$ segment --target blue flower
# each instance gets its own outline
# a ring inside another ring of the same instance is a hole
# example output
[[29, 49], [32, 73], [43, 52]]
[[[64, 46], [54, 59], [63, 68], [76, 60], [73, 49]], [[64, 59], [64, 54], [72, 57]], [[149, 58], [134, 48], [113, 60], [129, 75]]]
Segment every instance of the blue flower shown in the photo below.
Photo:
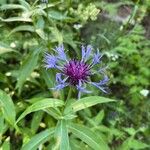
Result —
[[82, 61], [85, 61], [85, 63], [88, 59], [90, 55], [92, 48], [92, 47], [93, 46], [89, 45], [86, 47], [82, 46]]
[[47, 53], [45, 53], [45, 57], [44, 60], [46, 69], [52, 68], [56, 68], [57, 58], [53, 55], [51, 55]]
[[69, 85], [70, 84], [66, 82], [67, 78], [62, 79], [62, 74], [61, 73], [57, 73], [56, 76], [56, 81], [57, 85], [53, 88], [52, 89], [56, 90], [60, 90]]
[[[106, 85], [108, 81], [109, 80], [107, 75], [105, 75], [104, 70], [104, 68], [100, 68], [93, 72], [94, 66], [100, 63], [101, 62], [101, 58], [102, 56], [98, 50], [97, 51], [96, 53], [92, 54], [92, 46], [90, 45], [86, 46], [82, 46], [82, 56], [81, 60], [73, 59], [67, 59], [67, 57], [65, 53], [64, 46], [62, 45], [60, 45], [55, 48], [56, 55], [51, 55], [47, 53], [46, 52], [44, 60], [46, 69], [49, 69], [54, 68], [58, 70], [58, 72], [56, 75], [56, 86], [53, 88], [51, 89], [56, 90], [60, 90], [66, 87], [67, 86], [71, 86], [76, 87], [76, 88], [78, 91], [78, 98], [80, 98], [82, 92], [83, 93], [90, 93], [92, 92], [86, 89], [86, 84], [89, 84], [94, 86], [101, 90], [102, 92], [107, 93], [106, 86]], [[91, 78], [93, 74], [97, 74], [95, 73], [100, 74], [103, 76], [103, 79], [98, 82], [94, 82], [89, 78]]]
[[92, 64], [95, 65], [99, 63], [100, 63], [100, 58], [101, 60], [102, 56], [99, 51], [100, 50], [97, 50], [97, 54], [96, 52], [93, 57], [93, 61]]
[[64, 50], [64, 46], [63, 45], [59, 45], [58, 48], [57, 46], [55, 50], [58, 54], [57, 58], [61, 60], [65, 60], [63, 61], [67, 60], [66, 54], [65, 54]]

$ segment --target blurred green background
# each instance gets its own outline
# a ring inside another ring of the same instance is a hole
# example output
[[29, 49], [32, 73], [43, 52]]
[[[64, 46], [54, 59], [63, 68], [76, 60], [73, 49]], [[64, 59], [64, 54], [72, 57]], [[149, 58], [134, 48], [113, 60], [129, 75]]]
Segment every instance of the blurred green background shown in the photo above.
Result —
[[[59, 44], [64, 43], [68, 56], [74, 56], [81, 57], [81, 44], [91, 44], [96, 49], [98, 48], [104, 55], [103, 62], [109, 66], [107, 72], [110, 79], [108, 86], [110, 90], [108, 95], [102, 94], [97, 90], [93, 91], [93, 95], [102, 95], [110, 98], [117, 99], [117, 104], [98, 105], [79, 113], [78, 124], [84, 124], [100, 134], [105, 139], [112, 150], [134, 150], [139, 149], [150, 150], [150, 96], [149, 92], [150, 88], [150, 0], [59, 0], [49, 0], [47, 4], [39, 0], [0, 0], [0, 89], [11, 96], [15, 105], [17, 116], [21, 114], [21, 112], [27, 108], [29, 103], [25, 100], [38, 97], [50, 97], [59, 98], [62, 92], [54, 92], [49, 90], [55, 83], [54, 70], [46, 71], [43, 66], [43, 56], [45, 51], [51, 53], [53, 48]], [[31, 137], [44, 128], [55, 126], [56, 120], [42, 112], [32, 114], [25, 118], [20, 124], [22, 127], [22, 133], [18, 134], [16, 130], [7, 122], [3, 116], [2, 109], [0, 104], [0, 145], [2, 150], [12, 149], [16, 150], [20, 149], [21, 145]], [[79, 140], [74, 141], [77, 147], [73, 149], [90, 149], [86, 144]], [[98, 125], [94, 124], [92, 120], [96, 115], [98, 120]], [[48, 142], [46, 145], [43, 145], [43, 149], [51, 149]], [[62, 95], [66, 98], [68, 88]], [[38, 121], [34, 121], [37, 115]]]

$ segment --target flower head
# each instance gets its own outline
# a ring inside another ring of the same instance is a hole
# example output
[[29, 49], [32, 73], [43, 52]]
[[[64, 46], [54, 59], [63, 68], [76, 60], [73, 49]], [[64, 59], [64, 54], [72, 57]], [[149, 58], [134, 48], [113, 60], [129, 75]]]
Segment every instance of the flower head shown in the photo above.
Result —
[[[73, 59], [67, 59], [67, 57], [65, 53], [64, 47], [63, 45], [59, 45], [59, 46], [55, 48], [56, 55], [51, 55], [47, 53], [46, 52], [44, 60], [45, 64], [45, 66], [48, 70], [49, 69], [53, 68], [58, 69], [59, 72], [56, 75], [56, 86], [53, 88], [51, 89], [58, 90], [65, 88], [63, 87], [70, 86], [75, 86], [78, 91], [78, 98], [80, 98], [81, 93], [90, 93], [92, 92], [86, 89], [86, 84], [88, 84], [88, 83], [96, 87], [102, 91], [106, 93], [106, 86], [105, 86], [109, 79], [108, 78], [104, 73], [104, 71], [100, 71], [105, 69], [103, 68], [96, 69], [94, 73], [93, 74], [94, 66], [101, 63], [101, 58], [102, 56], [100, 52], [98, 51], [92, 55], [92, 46], [89, 45], [85, 47], [86, 46], [82, 46], [82, 56], [81, 60]], [[90, 78], [96, 73], [100, 74], [104, 77], [98, 82], [92, 82]]]

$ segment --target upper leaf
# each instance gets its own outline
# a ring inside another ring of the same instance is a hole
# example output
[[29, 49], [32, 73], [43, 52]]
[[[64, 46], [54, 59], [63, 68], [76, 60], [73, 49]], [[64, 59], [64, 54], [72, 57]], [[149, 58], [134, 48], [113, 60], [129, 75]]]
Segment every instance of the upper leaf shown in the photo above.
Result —
[[41, 100], [37, 102], [36, 102], [30, 106], [21, 114], [19, 118], [18, 117], [16, 124], [18, 122], [28, 114], [32, 112], [39, 111], [37, 110], [42, 110], [46, 108], [53, 107], [55, 108], [56, 107], [64, 105], [64, 102], [60, 100], [56, 99], [48, 98], [46, 98]]
[[103, 97], [97, 96], [88, 96], [90, 97], [86, 97], [79, 100], [72, 104], [73, 111], [75, 112], [89, 107], [93, 106], [97, 104], [103, 103], [114, 102], [115, 100]]

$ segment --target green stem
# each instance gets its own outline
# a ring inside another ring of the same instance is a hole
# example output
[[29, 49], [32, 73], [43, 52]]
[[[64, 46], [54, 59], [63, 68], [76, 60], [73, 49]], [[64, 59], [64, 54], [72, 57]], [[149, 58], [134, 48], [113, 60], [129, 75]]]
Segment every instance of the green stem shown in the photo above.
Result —
[[70, 87], [67, 98], [66, 100], [70, 99], [72, 94], [72, 88]]
[[122, 30], [128, 29], [127, 28], [131, 22], [134, 18], [136, 14], [137, 13], [139, 0], [138, 0], [135, 5], [133, 11], [125, 25], [123, 26]]

